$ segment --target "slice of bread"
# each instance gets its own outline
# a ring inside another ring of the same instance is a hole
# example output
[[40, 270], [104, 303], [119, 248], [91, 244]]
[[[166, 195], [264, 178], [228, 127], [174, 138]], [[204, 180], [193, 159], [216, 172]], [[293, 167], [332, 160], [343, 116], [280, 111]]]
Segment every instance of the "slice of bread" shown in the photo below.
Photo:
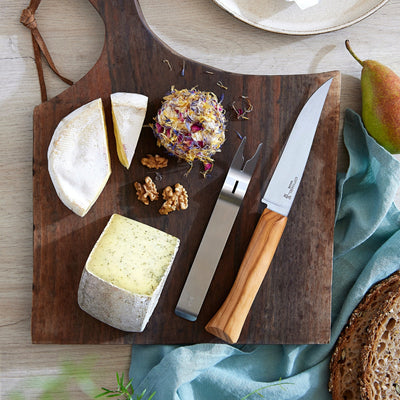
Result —
[[361, 374], [361, 351], [368, 341], [368, 328], [372, 320], [383, 311], [387, 300], [392, 298], [400, 289], [400, 273], [399, 271], [373, 286], [355, 309], [350, 317], [347, 325], [343, 330], [336, 343], [335, 348], [330, 363], [330, 373], [329, 390], [331, 391], [333, 400], [359, 400], [361, 395], [359, 382]]
[[379, 314], [371, 323], [368, 329], [368, 339], [361, 351], [361, 363], [360, 386], [361, 397], [363, 400], [382, 399], [400, 399], [400, 288], [397, 288], [391, 297], [387, 299]]

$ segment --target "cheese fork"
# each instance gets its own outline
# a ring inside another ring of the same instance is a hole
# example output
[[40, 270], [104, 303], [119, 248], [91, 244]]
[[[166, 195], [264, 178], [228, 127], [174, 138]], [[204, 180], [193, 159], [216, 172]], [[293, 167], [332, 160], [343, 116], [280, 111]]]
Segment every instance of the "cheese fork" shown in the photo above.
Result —
[[202, 306], [223, 251], [254, 171], [261, 151], [262, 143], [259, 144], [256, 151], [252, 157], [245, 162], [243, 154], [246, 142], [246, 137], [244, 137], [232, 161], [220, 193], [193, 263], [184, 286], [175, 310], [175, 314], [185, 319], [192, 321], [196, 320]]

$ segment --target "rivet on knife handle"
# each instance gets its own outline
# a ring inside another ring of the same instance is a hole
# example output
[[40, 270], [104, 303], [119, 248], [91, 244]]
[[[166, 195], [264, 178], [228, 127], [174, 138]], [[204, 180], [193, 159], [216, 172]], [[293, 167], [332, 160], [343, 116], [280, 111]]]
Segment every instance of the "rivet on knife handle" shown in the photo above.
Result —
[[286, 225], [287, 217], [281, 215], [275, 212], [265, 209], [262, 214], [256, 227], [241, 265], [240, 269], [230, 293], [221, 307], [207, 325], [205, 329], [210, 333], [220, 338], [229, 343], [236, 343], [239, 338], [242, 328], [255, 297], [264, 278], [268, 270], [283, 232]]
[[208, 332], [230, 343], [234, 343], [238, 341], [243, 326], [254, 299], [267, 272], [286, 225], [287, 218], [299, 187], [308, 158], [325, 101], [333, 78], [331, 78], [319, 87], [310, 97], [302, 109], [296, 120], [284, 149], [266, 190], [261, 200], [266, 206], [258, 222], [239, 270], [237, 277], [229, 294], [222, 306], [206, 326]]

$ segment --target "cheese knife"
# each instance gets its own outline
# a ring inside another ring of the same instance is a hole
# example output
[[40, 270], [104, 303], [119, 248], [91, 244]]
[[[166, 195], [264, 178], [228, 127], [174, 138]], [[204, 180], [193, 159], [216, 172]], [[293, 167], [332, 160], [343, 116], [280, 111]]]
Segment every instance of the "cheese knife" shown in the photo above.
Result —
[[303, 175], [323, 107], [333, 78], [331, 78], [319, 87], [310, 97], [302, 109], [296, 120], [280, 158], [261, 201], [265, 206], [251, 239], [233, 285], [224, 303], [214, 316], [205, 327], [205, 330], [229, 343], [237, 343], [249, 311], [267, 272], [285, 228], [288, 216]]

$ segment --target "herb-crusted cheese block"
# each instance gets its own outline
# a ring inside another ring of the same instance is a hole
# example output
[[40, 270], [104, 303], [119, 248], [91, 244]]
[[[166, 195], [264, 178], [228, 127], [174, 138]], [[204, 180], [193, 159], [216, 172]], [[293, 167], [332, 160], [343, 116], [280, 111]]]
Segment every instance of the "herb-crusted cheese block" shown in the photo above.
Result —
[[83, 271], [78, 291], [78, 302], [80, 307], [89, 314], [107, 324], [124, 331], [135, 332], [143, 332], [157, 304], [164, 285], [179, 246], [179, 239], [155, 228], [120, 215], [113, 214], [90, 254]]
[[114, 134], [116, 139], [118, 156], [121, 163], [124, 166], [128, 169], [132, 161], [136, 148], [144, 121], [147, 108], [148, 97], [142, 94], [132, 93], [119, 92], [111, 94], [112, 113], [114, 128]]
[[107, 182], [111, 173], [111, 168], [106, 127], [102, 102], [100, 98], [84, 105], [69, 114], [60, 121], [53, 134], [48, 150], [48, 170], [55, 189], [61, 201], [76, 214], [83, 218], [98, 198]]

